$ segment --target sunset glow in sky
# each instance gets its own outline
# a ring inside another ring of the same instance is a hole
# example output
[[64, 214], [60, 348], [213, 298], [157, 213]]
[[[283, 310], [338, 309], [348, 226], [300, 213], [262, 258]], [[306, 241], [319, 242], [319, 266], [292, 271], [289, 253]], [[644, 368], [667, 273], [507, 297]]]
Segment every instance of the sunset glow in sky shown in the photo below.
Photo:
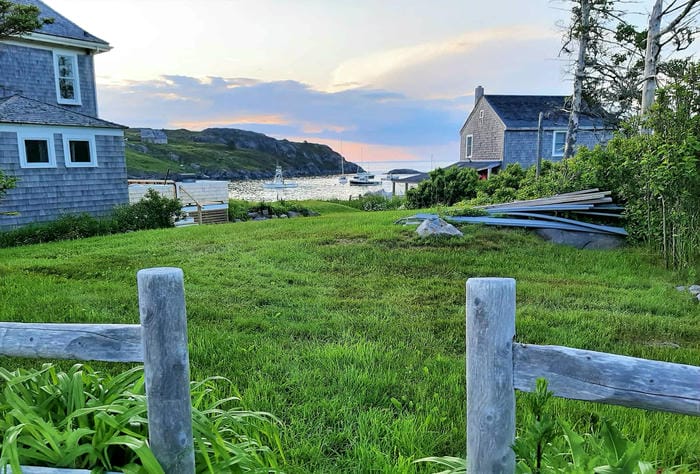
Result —
[[472, 107], [474, 87], [483, 85], [487, 93], [514, 94], [570, 94], [571, 83], [563, 71], [565, 62], [557, 56], [562, 42], [556, 23], [569, 19], [562, 3], [545, 0], [491, 0], [487, 2], [454, 0], [45, 0], [49, 5], [91, 33], [111, 43], [113, 50], [95, 57], [100, 117], [133, 127], [180, 128], [234, 127], [264, 133], [275, 137], [326, 143], [353, 161], [414, 161], [417, 169], [428, 170], [432, 164], [445, 165], [459, 160], [459, 130]]

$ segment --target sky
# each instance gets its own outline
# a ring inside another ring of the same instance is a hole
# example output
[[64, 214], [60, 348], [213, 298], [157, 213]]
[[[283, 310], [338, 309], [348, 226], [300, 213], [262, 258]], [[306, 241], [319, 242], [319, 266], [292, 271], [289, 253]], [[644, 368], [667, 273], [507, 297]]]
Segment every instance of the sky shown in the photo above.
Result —
[[279, 139], [323, 143], [372, 171], [407, 166], [424, 171], [459, 160], [459, 131], [473, 105], [474, 88], [482, 84], [487, 94], [570, 94], [572, 87], [565, 60], [558, 55], [561, 45], [561, 25], [570, 17], [562, 1], [542, 0], [45, 0], [49, 5], [86, 30], [110, 43], [112, 50], [95, 56], [99, 117], [132, 127], [204, 129], [210, 127], [230, 127], [261, 132]]

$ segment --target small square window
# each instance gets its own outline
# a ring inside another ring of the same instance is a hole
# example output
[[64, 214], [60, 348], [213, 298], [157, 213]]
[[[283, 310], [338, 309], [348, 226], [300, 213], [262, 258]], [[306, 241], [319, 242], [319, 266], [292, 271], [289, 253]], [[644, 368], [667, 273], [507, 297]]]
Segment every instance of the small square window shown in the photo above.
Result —
[[69, 140], [69, 145], [70, 161], [73, 163], [89, 163], [92, 161], [91, 157], [90, 146], [90, 142], [86, 140]]
[[24, 141], [26, 161], [29, 164], [49, 164], [50, 162], [48, 140], [28, 139]]
[[18, 149], [21, 168], [53, 168], [56, 166], [53, 137], [48, 133], [33, 133], [29, 135], [23, 135], [19, 132], [18, 137]]
[[80, 134], [76, 135], [69, 135], [63, 134], [64, 159], [66, 167], [97, 167], [95, 141], [94, 137]]

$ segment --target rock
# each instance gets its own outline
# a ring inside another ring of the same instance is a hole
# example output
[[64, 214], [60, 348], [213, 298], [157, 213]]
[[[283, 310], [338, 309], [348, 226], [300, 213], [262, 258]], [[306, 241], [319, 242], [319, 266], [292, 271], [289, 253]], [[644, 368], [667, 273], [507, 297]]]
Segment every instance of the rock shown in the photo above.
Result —
[[260, 216], [258, 216], [253, 219], [255, 221], [262, 221], [269, 220], [266, 217]]
[[691, 285], [688, 289], [689, 292], [694, 295], [699, 295], [700, 293], [700, 285]]
[[684, 286], [678, 286], [674, 288], [678, 291], [681, 292], [687, 291], [685, 290], [688, 289]]
[[258, 217], [259, 217], [259, 213], [255, 212], [248, 212], [247, 214], [249, 218], [254, 219]]
[[660, 341], [652, 341], [647, 345], [654, 347], [661, 347], [677, 349], [681, 347], [680, 345], [672, 342]]
[[286, 214], [282, 214], [278, 217], [282, 219], [287, 219], [288, 217], [288, 215]]
[[621, 247], [624, 243], [624, 238], [612, 235], [589, 232], [568, 231], [556, 229], [537, 229], [536, 232], [539, 236], [546, 240], [554, 243], [572, 246], [581, 249], [613, 249]]
[[452, 225], [439, 218], [432, 219], [427, 219], [417, 228], [416, 232], [422, 237], [426, 237], [435, 235], [454, 236], [463, 236], [462, 232]]
[[288, 218], [295, 218], [300, 216], [301, 215], [299, 212], [293, 211], [288, 211], [287, 214]]

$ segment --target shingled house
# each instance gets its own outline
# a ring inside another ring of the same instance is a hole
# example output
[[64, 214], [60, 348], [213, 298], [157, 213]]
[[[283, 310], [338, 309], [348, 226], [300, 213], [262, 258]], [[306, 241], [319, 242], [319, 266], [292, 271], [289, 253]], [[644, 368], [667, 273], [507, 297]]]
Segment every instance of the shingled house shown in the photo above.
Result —
[[[518, 163], [525, 168], [535, 165], [537, 160], [538, 136], [540, 145], [540, 157], [545, 160], [558, 161], [563, 157], [569, 113], [566, 103], [570, 98], [566, 96], [503, 95], [485, 95], [483, 87], [479, 86], [475, 91], [475, 105], [460, 131], [461, 142], [459, 163], [490, 170], [505, 167], [509, 164]], [[591, 113], [583, 113], [580, 117], [580, 122], [576, 145], [592, 148], [597, 144], [605, 144], [612, 136], [612, 130], [602, 118]], [[542, 133], [538, 134], [538, 116], [543, 112]]]
[[128, 203], [123, 127], [98, 118], [93, 56], [111, 49], [107, 42], [87, 32], [39, 0], [16, 0], [14, 2], [38, 6], [42, 17], [54, 18], [54, 22], [31, 34], [0, 40], [0, 169], [4, 174], [18, 178], [16, 188], [9, 191], [0, 204], [0, 230], [6, 230], [31, 223], [53, 220], [64, 214], [87, 213], [97, 216], [108, 214], [116, 204]]

